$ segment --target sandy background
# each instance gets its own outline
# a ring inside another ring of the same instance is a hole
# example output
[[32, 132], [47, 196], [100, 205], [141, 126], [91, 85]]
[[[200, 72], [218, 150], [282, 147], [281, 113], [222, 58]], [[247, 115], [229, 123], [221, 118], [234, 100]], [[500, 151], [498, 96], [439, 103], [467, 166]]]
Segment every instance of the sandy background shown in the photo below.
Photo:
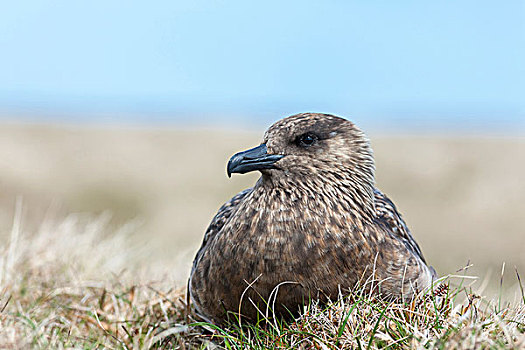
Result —
[[[140, 222], [133, 238], [148, 249], [150, 262], [164, 265], [176, 281], [183, 282], [206, 227], [220, 205], [236, 193], [254, 183], [259, 174], [249, 174], [228, 179], [225, 172], [226, 162], [232, 154], [258, 144], [264, 131], [229, 131], [225, 129], [188, 129], [132, 127], [54, 126], [2, 123], [0, 127], [0, 238], [5, 240], [10, 230], [17, 196], [23, 197], [24, 218], [23, 223], [25, 230], [34, 230], [47, 218], [58, 218], [72, 212], [112, 213], [112, 225], [117, 226], [130, 221]], [[376, 158], [378, 187], [391, 197], [403, 214], [428, 261], [442, 274], [451, 273], [470, 262], [474, 264], [469, 273], [488, 278], [490, 291], [497, 289], [502, 262], [506, 263], [505, 288], [515, 288], [515, 265], [525, 280], [525, 138], [430, 135], [387, 135], [370, 133]]]

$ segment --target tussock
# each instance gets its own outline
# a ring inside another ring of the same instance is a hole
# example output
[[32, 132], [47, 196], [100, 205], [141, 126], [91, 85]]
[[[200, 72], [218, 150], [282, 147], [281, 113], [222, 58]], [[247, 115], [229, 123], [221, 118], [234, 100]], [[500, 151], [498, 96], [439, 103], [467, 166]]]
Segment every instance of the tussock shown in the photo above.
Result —
[[110, 348], [123, 349], [224, 347], [230, 349], [298, 348], [303, 349], [448, 348], [464, 349], [477, 348], [525, 348], [525, 300], [520, 290], [521, 299], [511, 303], [486, 298], [473, 291], [466, 276], [448, 276], [440, 280], [431, 292], [419, 296], [409, 303], [390, 303], [356, 292], [349, 296], [342, 295], [334, 304], [324, 305], [312, 302], [298, 319], [286, 322], [262, 317], [258, 324], [233, 323], [223, 328], [196, 321], [185, 303], [184, 288], [176, 288], [166, 271], [163, 278], [152, 278], [163, 274], [149, 270], [145, 248], [133, 244], [128, 237], [138, 227], [134, 222], [112, 231], [108, 225], [109, 216], [71, 215], [60, 221], [45, 221], [38, 232], [23, 232], [21, 205], [19, 201], [9, 240], [0, 245], [0, 348]]

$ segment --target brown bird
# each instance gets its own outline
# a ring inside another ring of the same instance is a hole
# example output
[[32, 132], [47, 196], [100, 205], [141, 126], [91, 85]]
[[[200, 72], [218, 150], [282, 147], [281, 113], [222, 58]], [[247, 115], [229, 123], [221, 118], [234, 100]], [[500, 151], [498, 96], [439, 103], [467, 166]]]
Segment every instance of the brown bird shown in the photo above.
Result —
[[352, 122], [333, 115], [310, 113], [304, 113], [285, 118], [272, 125], [265, 134], [261, 145], [235, 155], [228, 161], [227, 174], [260, 171], [262, 175], [253, 188], [242, 191], [221, 207], [206, 231], [202, 245], [195, 258], [188, 284], [188, 293], [198, 315], [211, 322], [222, 323], [229, 313], [241, 314], [254, 321], [271, 310], [279, 314], [294, 314], [311, 299], [334, 299], [342, 292], [348, 292], [358, 284], [373, 284], [373, 290], [383, 296], [408, 299], [431, 285], [436, 272], [427, 265], [419, 247], [393, 203], [375, 187], [373, 154], [368, 139]]

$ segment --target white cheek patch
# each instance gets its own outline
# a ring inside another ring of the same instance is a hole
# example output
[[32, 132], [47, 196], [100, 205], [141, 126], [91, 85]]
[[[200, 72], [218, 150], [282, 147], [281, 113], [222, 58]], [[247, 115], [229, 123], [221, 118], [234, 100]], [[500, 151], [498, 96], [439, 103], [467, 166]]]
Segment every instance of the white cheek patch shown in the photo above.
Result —
[[329, 133], [329, 137], [334, 137], [338, 134], [336, 133], [338, 132], [334, 131]]

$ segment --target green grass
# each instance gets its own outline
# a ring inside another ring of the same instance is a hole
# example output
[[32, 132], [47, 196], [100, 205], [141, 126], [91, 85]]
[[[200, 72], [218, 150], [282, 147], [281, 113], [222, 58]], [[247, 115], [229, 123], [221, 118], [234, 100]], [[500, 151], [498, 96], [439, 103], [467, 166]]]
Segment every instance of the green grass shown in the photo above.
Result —
[[38, 232], [22, 232], [20, 214], [17, 214], [9, 240], [0, 246], [0, 348], [38, 348], [125, 349], [162, 348], [195, 349], [216, 347], [230, 349], [399, 349], [422, 348], [437, 349], [502, 348], [523, 348], [525, 344], [525, 298], [520, 279], [516, 302], [509, 303], [497, 297], [493, 300], [477, 294], [470, 285], [472, 279], [464, 275], [444, 277], [428, 292], [407, 303], [388, 302], [359, 291], [346, 295], [327, 305], [311, 301], [299, 317], [285, 321], [262, 316], [257, 323], [248, 323], [238, 320], [221, 327], [199, 321], [192, 312], [191, 305], [187, 305], [183, 287], [170, 281], [169, 273], [151, 270], [143, 250], [127, 241], [129, 226], [108, 234], [107, 217], [71, 216], [58, 223], [46, 222]]
[[269, 320], [256, 324], [244, 324], [240, 326], [235, 323], [226, 328], [222, 328], [206, 325], [212, 332], [204, 338], [230, 349], [262, 349], [273, 348], [294, 349], [298, 348], [317, 349], [375, 349], [380, 348], [405, 349], [417, 347], [432, 348], [478, 348], [483, 346], [493, 348], [509, 348], [523, 346], [525, 317], [523, 307], [508, 306], [498, 312], [493, 312], [489, 302], [483, 302], [479, 296], [466, 294], [465, 302], [456, 304], [452, 301], [459, 294], [466, 292], [460, 288], [450, 286], [452, 276], [443, 279], [431, 293], [421, 295], [410, 303], [391, 303], [366, 295], [353, 294], [342, 298], [331, 304], [322, 307], [314, 302], [306, 308], [303, 315], [290, 322], [276, 322]]

